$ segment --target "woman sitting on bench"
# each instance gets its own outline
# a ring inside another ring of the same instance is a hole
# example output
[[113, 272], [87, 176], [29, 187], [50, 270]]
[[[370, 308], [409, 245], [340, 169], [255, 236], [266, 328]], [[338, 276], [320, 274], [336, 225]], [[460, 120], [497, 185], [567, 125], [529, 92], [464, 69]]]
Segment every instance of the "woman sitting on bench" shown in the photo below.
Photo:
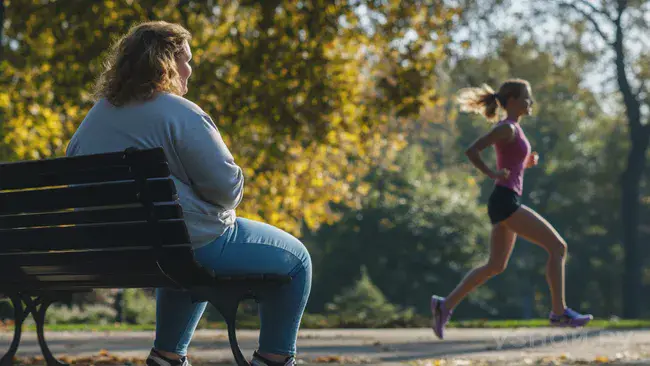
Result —
[[[188, 80], [192, 72], [190, 62], [192, 55], [189, 45], [190, 33], [179, 25], [163, 22], [147, 22], [134, 27], [118, 41], [110, 53], [104, 70], [96, 85], [97, 101], [74, 134], [67, 151], [67, 156], [84, 155], [118, 151], [131, 147], [143, 149], [160, 147], [164, 149], [183, 210], [197, 261], [219, 275], [256, 273], [290, 275], [292, 282], [260, 303], [261, 327], [258, 350], [254, 353], [252, 366], [295, 365], [296, 340], [301, 318], [310, 293], [312, 272], [310, 255], [302, 243], [291, 235], [270, 225], [236, 217], [235, 210], [242, 200], [244, 181], [242, 170], [235, 162], [212, 119], [199, 106], [182, 97], [188, 92]], [[190, 365], [185, 353], [207, 303], [193, 303], [188, 292], [166, 289], [157, 289], [156, 341], [147, 360], [147, 365]]]

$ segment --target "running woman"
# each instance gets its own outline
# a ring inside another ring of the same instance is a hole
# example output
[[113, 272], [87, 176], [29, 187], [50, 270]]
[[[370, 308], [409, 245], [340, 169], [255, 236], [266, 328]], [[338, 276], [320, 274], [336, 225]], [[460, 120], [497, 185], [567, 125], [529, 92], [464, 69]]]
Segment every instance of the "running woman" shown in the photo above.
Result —
[[[531, 151], [531, 147], [520, 124], [521, 117], [531, 114], [534, 101], [529, 82], [517, 78], [504, 82], [496, 93], [489, 86], [484, 85], [480, 88], [467, 88], [460, 91], [458, 100], [463, 111], [482, 114], [490, 121], [496, 121], [500, 108], [506, 112], [506, 118], [501, 120], [485, 135], [476, 140], [466, 151], [466, 156], [479, 170], [495, 181], [495, 186], [488, 202], [488, 214], [492, 224], [490, 256], [487, 263], [472, 270], [465, 277], [447, 297], [432, 296], [431, 305], [434, 332], [440, 339], [444, 339], [444, 328], [451, 316], [454, 308], [473, 290], [506, 268], [517, 237], [519, 236], [542, 247], [547, 251], [546, 278], [552, 298], [552, 309], [549, 316], [550, 325], [557, 326], [582, 327], [594, 318], [591, 314], [583, 315], [567, 307], [565, 300], [565, 260], [567, 252], [567, 244], [550, 223], [529, 207], [521, 204], [524, 170], [538, 164], [538, 154]], [[494, 145], [497, 158], [497, 171], [490, 169], [480, 157], [481, 151]]]

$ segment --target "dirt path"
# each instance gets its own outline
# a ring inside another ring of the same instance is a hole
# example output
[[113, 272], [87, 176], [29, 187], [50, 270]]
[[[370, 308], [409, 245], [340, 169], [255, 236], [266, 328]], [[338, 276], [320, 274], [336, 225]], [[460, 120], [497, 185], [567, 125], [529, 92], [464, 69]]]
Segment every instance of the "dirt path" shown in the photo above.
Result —
[[[327, 330], [305, 330], [301, 332], [298, 345], [301, 364], [324, 363], [390, 365], [438, 365], [504, 364], [511, 365], [540, 364], [581, 364], [608, 361], [617, 364], [639, 364], [650, 365], [650, 330], [614, 331], [593, 329], [579, 330], [568, 330], [538, 328], [501, 330], [493, 329], [449, 329], [445, 341], [438, 341], [429, 329]], [[53, 352], [58, 356], [84, 357], [105, 353], [134, 360], [145, 357], [153, 341], [153, 332], [53, 332], [46, 335]], [[203, 330], [197, 332], [190, 348], [190, 355], [196, 364], [231, 364], [231, 355], [225, 332], [217, 330]], [[40, 353], [35, 333], [25, 333], [18, 357], [33, 357]], [[243, 330], [238, 333], [243, 350], [248, 357], [256, 345], [257, 332]], [[6, 351], [11, 340], [12, 333], [0, 333], [0, 348]]]

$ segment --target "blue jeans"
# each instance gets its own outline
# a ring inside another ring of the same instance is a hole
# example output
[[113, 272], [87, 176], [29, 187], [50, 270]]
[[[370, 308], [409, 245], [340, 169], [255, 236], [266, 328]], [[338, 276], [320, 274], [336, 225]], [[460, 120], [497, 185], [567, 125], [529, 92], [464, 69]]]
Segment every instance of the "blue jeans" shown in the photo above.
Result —
[[[291, 235], [270, 225], [238, 217], [234, 226], [230, 227], [223, 235], [208, 245], [195, 249], [195, 258], [202, 266], [214, 270], [217, 275], [240, 274], [273, 274], [290, 275], [292, 279], [290, 285], [283, 286], [271, 296], [266, 297], [259, 306], [261, 326], [259, 340], [259, 352], [295, 356], [297, 335], [300, 323], [309, 295], [311, 287], [312, 271], [310, 255], [302, 243]], [[192, 303], [189, 292], [170, 289], [157, 289], [157, 297], [156, 334], [154, 347], [159, 350], [185, 355], [195, 329], [208, 303]]]

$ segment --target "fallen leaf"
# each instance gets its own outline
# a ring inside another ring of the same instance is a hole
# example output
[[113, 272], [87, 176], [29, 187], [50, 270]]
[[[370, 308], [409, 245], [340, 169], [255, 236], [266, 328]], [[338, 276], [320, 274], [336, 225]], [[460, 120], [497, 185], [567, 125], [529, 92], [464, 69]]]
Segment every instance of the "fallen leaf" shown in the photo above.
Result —
[[605, 356], [599, 356], [594, 359], [595, 362], [605, 363], [609, 362], [609, 358]]

